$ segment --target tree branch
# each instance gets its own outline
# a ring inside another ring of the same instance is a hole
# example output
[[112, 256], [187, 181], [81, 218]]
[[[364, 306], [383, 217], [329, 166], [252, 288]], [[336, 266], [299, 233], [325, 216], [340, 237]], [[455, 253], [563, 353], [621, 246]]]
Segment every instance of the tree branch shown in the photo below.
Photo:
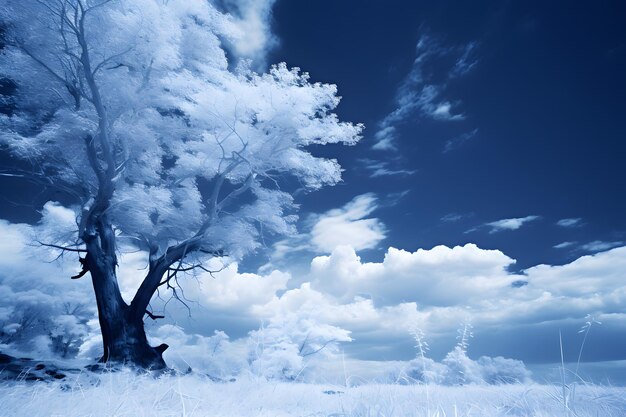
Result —
[[63, 246], [52, 244], [43, 243], [43, 242], [37, 240], [36, 242], [41, 245], [44, 246], [59, 249], [65, 251], [76, 252], [85, 253], [88, 251], [85, 249], [81, 249], [71, 248]]
[[163, 315], [156, 315], [151, 312], [148, 310], [146, 310], [145, 313], [146, 314], [153, 320], [155, 320], [165, 318], [165, 316]]

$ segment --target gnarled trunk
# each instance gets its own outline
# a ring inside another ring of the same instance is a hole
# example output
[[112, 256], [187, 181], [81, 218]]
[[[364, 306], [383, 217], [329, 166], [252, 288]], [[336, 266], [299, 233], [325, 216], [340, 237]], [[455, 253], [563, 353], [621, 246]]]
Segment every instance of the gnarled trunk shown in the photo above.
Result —
[[138, 366], [147, 369], [162, 369], [166, 367], [162, 354], [168, 345], [161, 345], [155, 348], [149, 345], [144, 328], [143, 315], [132, 314], [130, 308], [121, 297], [115, 274], [114, 266], [108, 261], [88, 253], [86, 261], [90, 271], [97, 303], [98, 314], [103, 340], [104, 353], [101, 362], [115, 362]]

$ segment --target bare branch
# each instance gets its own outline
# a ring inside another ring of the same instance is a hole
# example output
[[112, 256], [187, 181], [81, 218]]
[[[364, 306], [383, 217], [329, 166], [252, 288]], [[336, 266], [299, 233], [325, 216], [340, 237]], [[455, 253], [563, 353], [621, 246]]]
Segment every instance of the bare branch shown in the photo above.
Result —
[[[92, 72], [92, 76], [95, 76], [100, 69], [113, 60], [122, 56], [129, 52], [134, 48], [131, 47], [126, 50], [117, 54], [115, 54], [105, 59], [98, 64], [96, 66], [93, 70]], [[119, 64], [120, 66], [123, 64]]]
[[331, 343], [335, 342], [337, 340], [332, 339], [330, 340], [325, 342], [320, 348], [310, 352], [305, 353], [301, 353], [302, 349], [301, 348], [300, 355], [300, 356], [304, 357], [312, 355], [319, 352], [325, 348], [325, 347]]
[[80, 249], [63, 246], [52, 244], [48, 244], [37, 240], [36, 242], [42, 246], [44, 246], [59, 249], [65, 251], [76, 252], [85, 253], [88, 251], [85, 249]]
[[156, 315], [151, 312], [148, 310], [146, 310], [145, 313], [153, 320], [155, 320], [165, 318], [165, 316], [163, 315]]
[[247, 191], [252, 185], [256, 174], [250, 174], [247, 178], [243, 185], [236, 189], [232, 191], [226, 196], [218, 203], [216, 208], [218, 212], [222, 210], [231, 200], [237, 197]]

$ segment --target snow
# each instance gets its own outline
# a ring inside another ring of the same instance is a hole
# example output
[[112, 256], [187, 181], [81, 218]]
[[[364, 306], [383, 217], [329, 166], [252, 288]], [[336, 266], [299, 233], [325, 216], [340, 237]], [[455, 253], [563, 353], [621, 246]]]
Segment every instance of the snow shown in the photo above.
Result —
[[[155, 378], [147, 375], [138, 376], [129, 371], [102, 374], [98, 377], [87, 373], [76, 376], [68, 381], [28, 384], [20, 382], [0, 385], [0, 415], [5, 416], [239, 416], [423, 416], [523, 416], [552, 417], [569, 415], [563, 405], [559, 386], [529, 384], [489, 386], [459, 386], [368, 384], [353, 387], [340, 385], [273, 382], [251, 376], [240, 378], [236, 382], [218, 383], [196, 374]], [[579, 385], [570, 407], [572, 416], [593, 416], [614, 417], [626, 415], [626, 388], [592, 385]]]

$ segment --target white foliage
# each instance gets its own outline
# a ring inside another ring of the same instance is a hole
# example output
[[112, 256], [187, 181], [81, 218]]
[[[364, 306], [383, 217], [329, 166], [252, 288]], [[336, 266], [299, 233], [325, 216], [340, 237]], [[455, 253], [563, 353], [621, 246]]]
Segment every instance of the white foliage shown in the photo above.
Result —
[[275, 317], [267, 326], [262, 326], [259, 330], [251, 332], [248, 338], [250, 370], [255, 374], [271, 379], [295, 380], [299, 378], [304, 379], [309, 371], [314, 365], [310, 361], [321, 361], [336, 358], [338, 343], [343, 342], [348, 342], [352, 340], [349, 335], [349, 331], [327, 324], [321, 324], [312, 319], [293, 315]]
[[483, 380], [489, 384], [501, 384], [524, 383], [529, 383], [531, 380], [531, 372], [527, 369], [522, 361], [500, 357], [490, 357], [482, 356], [477, 362], [480, 366]]
[[[228, 41], [245, 55], [265, 47], [241, 44], [242, 28], [267, 20], [272, 2], [250, 2], [241, 5], [238, 17], [221, 13], [208, 1], [125, 0], [100, 4], [85, 3], [84, 33], [95, 81], [108, 114], [107, 135], [118, 172], [110, 212], [114, 225], [123, 235], [151, 241], [163, 251], [169, 245], [193, 236], [207, 220], [210, 224], [204, 231], [207, 243], [237, 257], [257, 247], [262, 234], [292, 234], [295, 204], [287, 192], [279, 191], [280, 178], [291, 175], [310, 190], [340, 182], [340, 168], [335, 160], [314, 157], [308, 149], [308, 145], [334, 143], [355, 144], [363, 126], [340, 122], [333, 111], [339, 102], [336, 86], [309, 82], [309, 75], [281, 64], [272, 67], [267, 74], [257, 74], [241, 66], [235, 71], [230, 71], [223, 44]], [[0, 62], [0, 75], [17, 83], [14, 115], [0, 119], [0, 141], [17, 157], [31, 160], [51, 183], [69, 187], [85, 208], [99, 186], [86, 157], [85, 144], [97, 135], [102, 114], [97, 111], [91, 86], [88, 90], [80, 40], [70, 29], [75, 3], [20, 2], [12, 0], [0, 12], [0, 16], [10, 26], [9, 43]], [[76, 210], [79, 224], [82, 210]], [[209, 192], [217, 189], [217, 199]], [[241, 192], [228, 193], [241, 187]]]

